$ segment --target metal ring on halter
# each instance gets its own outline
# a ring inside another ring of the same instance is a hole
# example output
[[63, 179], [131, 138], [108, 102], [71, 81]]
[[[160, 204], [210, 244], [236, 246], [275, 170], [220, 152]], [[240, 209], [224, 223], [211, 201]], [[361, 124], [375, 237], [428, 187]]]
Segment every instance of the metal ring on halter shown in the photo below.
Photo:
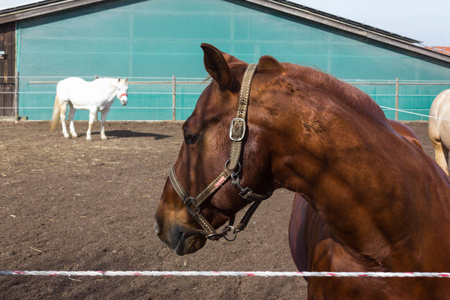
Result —
[[[237, 171], [232, 172], [232, 177], [234, 173], [234, 177], [235, 176], [239, 173], [240, 173], [241, 169], [241, 165], [239, 161], [237, 163]], [[229, 165], [230, 161], [230, 160], [227, 160], [225, 164], [225, 168], [228, 169], [227, 165], [228, 166]]]
[[[232, 241], [236, 240], [237, 236], [237, 234], [239, 231], [237, 229], [230, 225], [228, 225], [224, 228], [226, 229], [228, 228], [231, 230], [228, 230], [226, 234], [223, 236], [228, 242], [232, 242]], [[229, 234], [227, 233], [231, 231], [234, 235], [230, 238], [226, 236]]]

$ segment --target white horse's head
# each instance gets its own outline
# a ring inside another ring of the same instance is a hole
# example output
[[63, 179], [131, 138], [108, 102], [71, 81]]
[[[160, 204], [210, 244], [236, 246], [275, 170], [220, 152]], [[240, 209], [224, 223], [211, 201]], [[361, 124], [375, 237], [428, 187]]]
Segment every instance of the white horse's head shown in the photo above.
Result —
[[119, 78], [118, 81], [117, 89], [116, 94], [117, 97], [120, 101], [123, 107], [124, 106], [127, 104], [128, 96], [128, 78], [124, 79]]

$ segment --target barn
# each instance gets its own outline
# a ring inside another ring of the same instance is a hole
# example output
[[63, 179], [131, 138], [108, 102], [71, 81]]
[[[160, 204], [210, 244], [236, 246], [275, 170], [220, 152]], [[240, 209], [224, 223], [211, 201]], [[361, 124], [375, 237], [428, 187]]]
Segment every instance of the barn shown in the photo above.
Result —
[[[0, 69], [2, 73], [0, 84], [0, 118], [25, 118], [31, 120], [50, 120], [53, 107], [56, 83], [67, 76], [78, 76], [90, 81], [96, 77], [128, 77], [130, 84], [128, 106], [122, 107], [116, 102], [107, 118], [111, 120], [184, 120], [189, 116], [199, 95], [208, 81], [202, 62], [203, 54], [199, 46], [204, 42], [212, 44], [222, 50], [250, 63], [257, 62], [261, 55], [271, 55], [279, 60], [314, 67], [355, 85], [370, 95], [383, 109], [388, 118], [403, 120], [426, 120], [432, 100], [439, 92], [450, 87], [450, 56], [422, 46], [419, 41], [283, 0], [44, 0], [27, 5], [0, 11]], [[87, 114], [78, 112], [76, 119], [87, 119]]]

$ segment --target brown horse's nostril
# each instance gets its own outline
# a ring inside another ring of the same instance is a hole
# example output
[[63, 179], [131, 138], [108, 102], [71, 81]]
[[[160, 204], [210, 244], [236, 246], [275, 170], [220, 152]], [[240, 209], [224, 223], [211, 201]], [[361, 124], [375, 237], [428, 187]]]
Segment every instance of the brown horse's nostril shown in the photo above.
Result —
[[160, 236], [161, 232], [157, 223], [155, 223], [155, 232], [158, 236], [159, 234]]

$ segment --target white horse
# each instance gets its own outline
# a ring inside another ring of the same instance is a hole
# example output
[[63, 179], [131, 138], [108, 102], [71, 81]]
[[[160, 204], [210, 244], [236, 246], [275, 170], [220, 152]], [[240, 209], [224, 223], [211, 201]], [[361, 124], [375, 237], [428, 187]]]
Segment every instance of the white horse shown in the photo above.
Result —
[[441, 168], [449, 175], [448, 159], [450, 144], [450, 88], [440, 93], [434, 100], [430, 109], [430, 116], [428, 130], [429, 136], [435, 151], [435, 155], [436, 161]]
[[65, 122], [67, 103], [70, 107], [69, 116], [70, 132], [73, 138], [77, 137], [74, 126], [73, 119], [77, 109], [89, 110], [89, 126], [86, 136], [86, 140], [91, 140], [91, 129], [92, 125], [97, 118], [98, 111], [101, 111], [101, 139], [106, 140], [104, 124], [108, 113], [116, 97], [120, 100], [123, 106], [127, 105], [128, 95], [128, 79], [102, 78], [89, 82], [77, 77], [71, 77], [60, 81], [57, 85], [57, 90], [52, 118], [51, 131], [56, 128], [59, 118], [61, 118], [62, 127], [62, 131], [65, 138], [69, 138]]

